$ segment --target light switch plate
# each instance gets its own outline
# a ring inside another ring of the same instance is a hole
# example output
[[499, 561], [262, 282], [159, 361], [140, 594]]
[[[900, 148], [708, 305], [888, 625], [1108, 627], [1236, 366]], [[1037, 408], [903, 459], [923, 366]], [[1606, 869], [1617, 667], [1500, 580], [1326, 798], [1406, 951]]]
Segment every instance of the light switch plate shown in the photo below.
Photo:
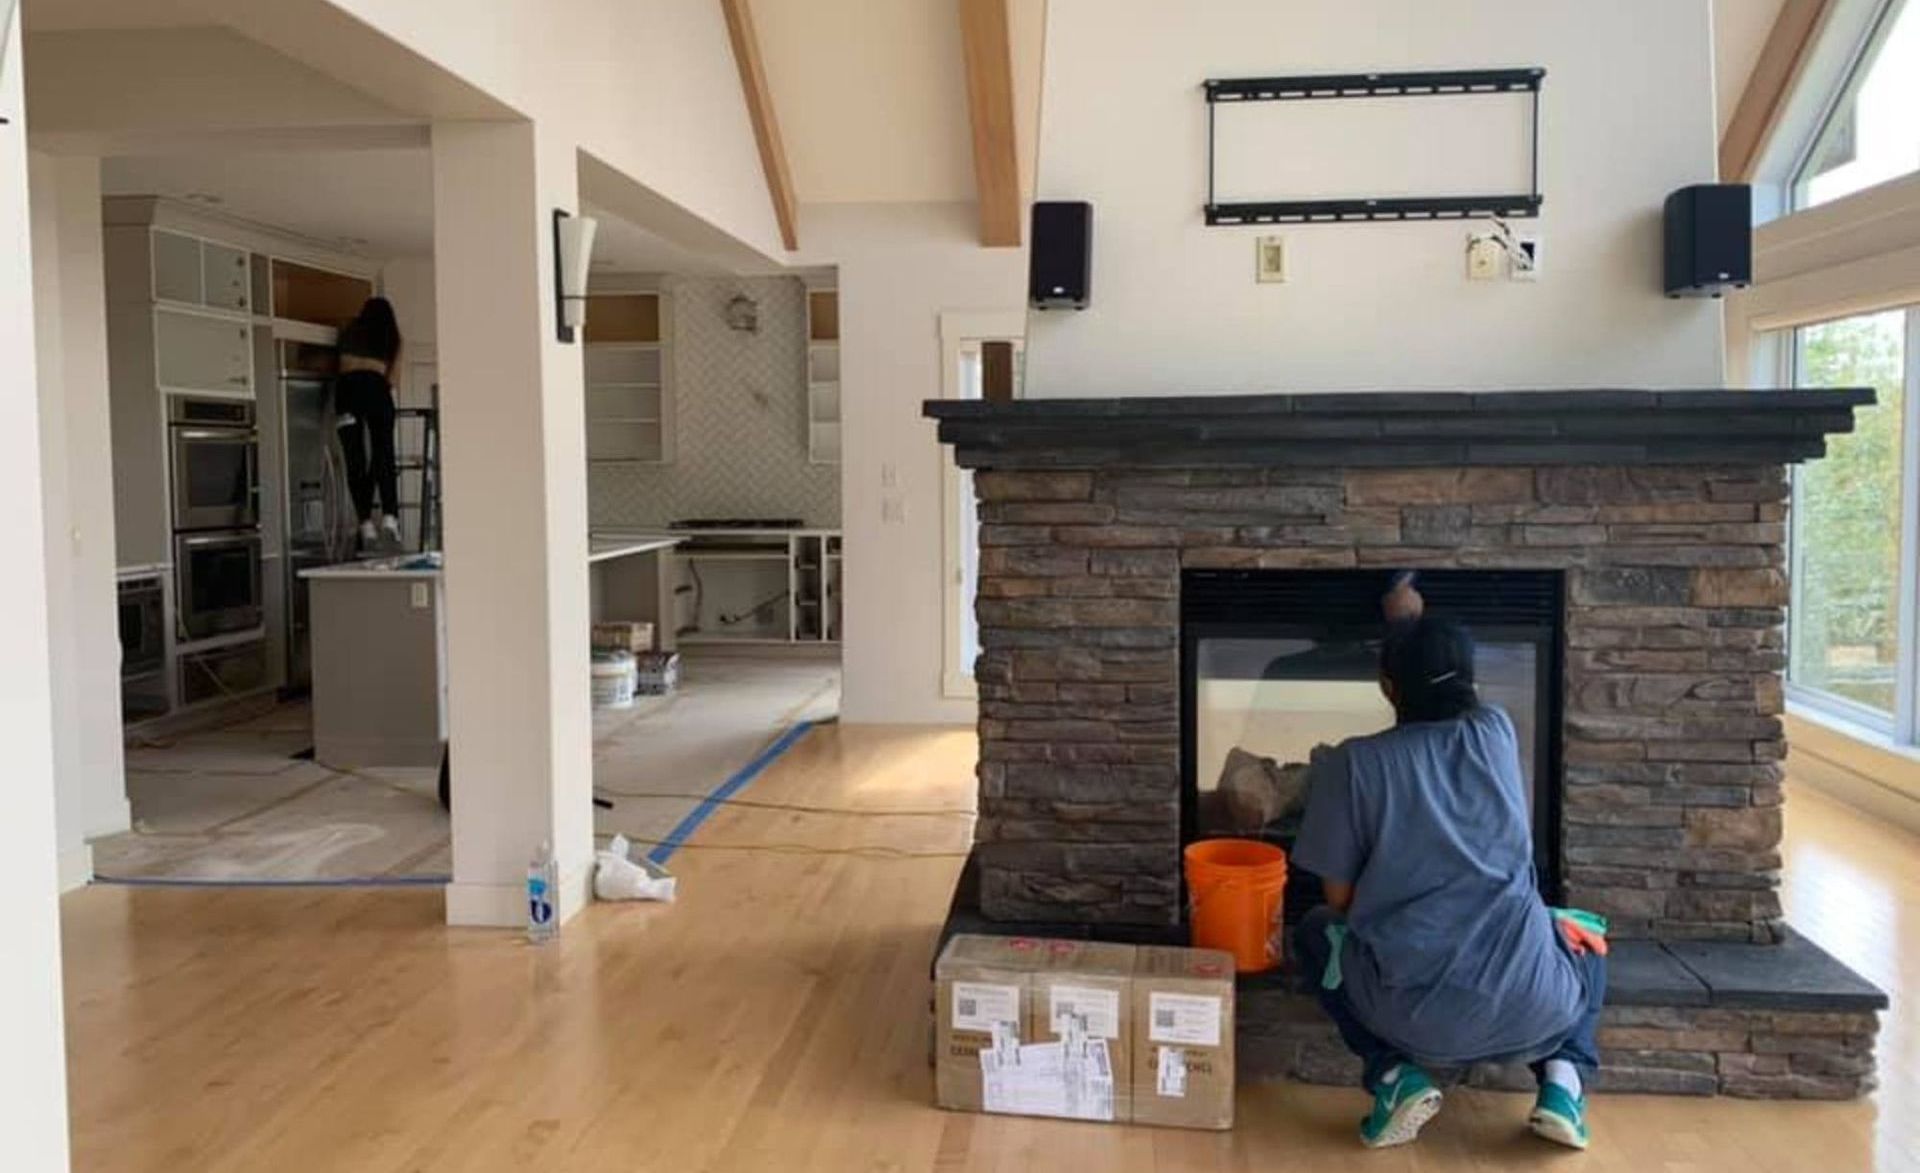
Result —
[[429, 585], [424, 582], [416, 582], [411, 584], [410, 593], [411, 606], [415, 609], [426, 609], [430, 604], [430, 594]]
[[1288, 279], [1285, 237], [1280, 235], [1264, 235], [1256, 238], [1256, 283], [1284, 283]]

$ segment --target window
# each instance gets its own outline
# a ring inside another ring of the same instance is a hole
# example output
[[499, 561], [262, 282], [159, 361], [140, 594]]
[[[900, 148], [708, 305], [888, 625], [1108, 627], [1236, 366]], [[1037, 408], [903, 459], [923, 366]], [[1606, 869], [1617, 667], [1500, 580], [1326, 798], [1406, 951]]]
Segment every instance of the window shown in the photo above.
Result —
[[1893, 310], [1804, 326], [1792, 334], [1793, 383], [1807, 388], [1872, 386], [1878, 395], [1876, 406], [1857, 412], [1854, 432], [1831, 438], [1826, 457], [1795, 470], [1793, 495], [1792, 588], [1789, 621], [1789, 679], [1796, 701], [1822, 707], [1911, 741], [1914, 728], [1912, 691], [1899, 683], [1913, 678], [1915, 666], [1909, 647], [1916, 593], [1912, 566], [1915, 531], [1908, 476], [1915, 458], [1914, 427], [1903, 407], [1915, 377], [1920, 310]]
[[1863, 50], [1793, 177], [1793, 204], [1797, 209], [1818, 206], [1920, 169], [1920, 1], [1891, 0], [1879, 14]]
[[[956, 699], [977, 695], [972, 669], [979, 652], [974, 600], [978, 569], [978, 529], [972, 473], [953, 464], [951, 451], [942, 451], [945, 504], [943, 622], [943, 694]], [[943, 398], [1016, 399], [1023, 396], [1025, 314], [1019, 311], [999, 312], [950, 312], [941, 314]]]

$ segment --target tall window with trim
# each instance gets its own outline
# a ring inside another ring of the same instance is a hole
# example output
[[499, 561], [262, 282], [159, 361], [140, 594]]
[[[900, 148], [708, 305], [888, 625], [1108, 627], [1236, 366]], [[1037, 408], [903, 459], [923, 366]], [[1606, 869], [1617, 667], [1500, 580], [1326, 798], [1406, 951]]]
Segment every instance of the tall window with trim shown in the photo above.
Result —
[[1800, 327], [1791, 333], [1792, 384], [1809, 388], [1870, 386], [1878, 393], [1876, 406], [1857, 412], [1854, 432], [1831, 439], [1826, 457], [1795, 471], [1791, 517], [1792, 587], [1789, 621], [1789, 680], [1795, 700], [1911, 741], [1916, 727], [1913, 637], [1916, 601], [1914, 484], [1917, 420], [1905, 408], [1920, 371], [1920, 309], [1884, 311]]
[[[978, 527], [972, 472], [944, 461], [945, 563], [943, 665], [943, 695], [954, 698], [973, 697], [977, 692], [972, 670], [980, 648], [974, 607], [979, 564]], [[946, 398], [1006, 401], [1023, 397], [1024, 371], [1023, 313], [1013, 312], [954, 313], [942, 314], [943, 391]]]
[[1920, 0], [1888, 0], [1873, 24], [1844, 86], [1840, 88], [1793, 176], [1793, 207], [1815, 207], [1920, 169]]

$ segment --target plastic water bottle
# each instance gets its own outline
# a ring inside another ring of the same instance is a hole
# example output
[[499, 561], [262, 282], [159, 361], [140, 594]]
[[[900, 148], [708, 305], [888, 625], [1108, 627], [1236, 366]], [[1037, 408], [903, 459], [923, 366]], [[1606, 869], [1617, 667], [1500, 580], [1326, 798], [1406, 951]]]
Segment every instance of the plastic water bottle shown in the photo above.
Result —
[[528, 910], [527, 937], [530, 943], [539, 944], [550, 940], [557, 935], [558, 928], [556, 902], [557, 898], [557, 865], [548, 842], [543, 841], [527, 869], [527, 890]]

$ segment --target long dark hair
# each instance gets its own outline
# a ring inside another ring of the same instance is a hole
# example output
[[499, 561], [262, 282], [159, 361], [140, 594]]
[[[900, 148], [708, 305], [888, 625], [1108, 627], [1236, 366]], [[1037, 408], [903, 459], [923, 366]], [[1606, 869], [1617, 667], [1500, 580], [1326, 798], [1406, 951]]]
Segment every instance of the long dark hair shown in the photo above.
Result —
[[1465, 628], [1449, 619], [1427, 616], [1392, 630], [1381, 648], [1381, 676], [1392, 684], [1397, 715], [1401, 723], [1448, 720], [1461, 715], [1479, 704], [1474, 684], [1474, 640]]
[[379, 360], [390, 367], [398, 357], [402, 340], [392, 305], [386, 298], [377, 296], [366, 300], [357, 315], [339, 333], [337, 346], [341, 353]]

